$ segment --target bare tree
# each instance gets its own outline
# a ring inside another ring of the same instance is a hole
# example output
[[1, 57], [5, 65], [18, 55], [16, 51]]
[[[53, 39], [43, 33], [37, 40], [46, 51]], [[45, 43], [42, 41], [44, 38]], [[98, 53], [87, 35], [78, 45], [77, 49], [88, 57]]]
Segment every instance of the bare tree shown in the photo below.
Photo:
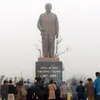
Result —
[[2, 82], [5, 76], [3, 75], [1, 75], [0, 78], [0, 84], [2, 84]]
[[79, 81], [83, 80], [81, 81], [86, 82], [87, 77], [83, 76], [79, 77], [79, 78], [74, 76], [70, 78], [66, 81], [70, 86], [77, 85], [79, 84]]
[[[55, 52], [54, 57], [59, 57], [59, 55], [64, 54], [69, 50], [68, 46], [64, 51], [60, 52], [58, 52], [58, 48], [60, 43], [62, 42], [62, 38], [60, 36], [59, 39], [56, 39], [56, 43], [54, 44], [56, 44], [55, 48]], [[42, 57], [42, 51], [35, 43], [34, 45], [39, 53], [39, 57]], [[42, 43], [39, 39], [38, 42], [42, 44]]]
[[27, 80], [26, 78], [26, 82], [30, 82], [30, 81], [29, 77]]
[[64, 54], [66, 53], [64, 52], [66, 52], [70, 49], [68, 48], [67, 48], [63, 51], [62, 52], [58, 52], [58, 47], [61, 42], [62, 42], [62, 38], [60, 36], [60, 38], [56, 40], [56, 48], [55, 53], [55, 57], [59, 57], [59, 55]]
[[42, 51], [35, 43], [34, 45], [39, 53], [39, 57], [42, 57], [42, 52], [40, 51]]
[[1, 89], [1, 85], [3, 80], [5, 76], [3, 75], [1, 75], [0, 78], [0, 91]]
[[14, 77], [14, 81], [16, 84], [17, 80], [17, 77]]
[[55, 57], [59, 57], [57, 56], [58, 54], [58, 46], [62, 40], [61, 36], [59, 40], [58, 38], [56, 41], [56, 48], [55, 53]]

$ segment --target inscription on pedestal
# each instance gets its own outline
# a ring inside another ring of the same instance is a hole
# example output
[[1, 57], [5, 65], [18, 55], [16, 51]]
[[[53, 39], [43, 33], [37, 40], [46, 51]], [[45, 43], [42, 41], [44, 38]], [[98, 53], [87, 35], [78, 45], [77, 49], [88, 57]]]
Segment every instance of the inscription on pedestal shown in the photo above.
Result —
[[52, 79], [57, 82], [61, 82], [62, 80], [62, 62], [36, 62], [36, 76], [38, 77], [45, 78], [46, 81], [50, 81], [48, 80]]

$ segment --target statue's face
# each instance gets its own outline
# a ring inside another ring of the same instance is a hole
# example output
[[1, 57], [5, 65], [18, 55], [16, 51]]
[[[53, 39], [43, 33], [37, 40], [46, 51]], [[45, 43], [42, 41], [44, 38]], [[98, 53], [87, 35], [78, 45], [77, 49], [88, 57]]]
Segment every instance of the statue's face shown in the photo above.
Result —
[[47, 12], [50, 12], [52, 8], [52, 5], [48, 3], [48, 4], [45, 5], [45, 8]]

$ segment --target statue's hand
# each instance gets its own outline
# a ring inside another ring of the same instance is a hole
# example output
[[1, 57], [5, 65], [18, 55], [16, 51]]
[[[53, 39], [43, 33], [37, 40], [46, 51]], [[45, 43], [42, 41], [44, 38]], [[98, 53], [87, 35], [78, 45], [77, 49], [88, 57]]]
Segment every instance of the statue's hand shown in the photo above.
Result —
[[56, 35], [56, 38], [58, 38], [58, 35]]
[[42, 32], [44, 32], [46, 30], [42, 28], [42, 29], [39, 30]]

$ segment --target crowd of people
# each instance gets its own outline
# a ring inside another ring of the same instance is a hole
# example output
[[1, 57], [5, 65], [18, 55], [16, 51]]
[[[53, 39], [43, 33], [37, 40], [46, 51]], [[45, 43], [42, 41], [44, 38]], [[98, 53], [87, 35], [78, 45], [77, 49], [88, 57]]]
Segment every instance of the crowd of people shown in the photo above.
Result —
[[91, 100], [100, 100], [100, 72], [96, 72], [96, 74], [95, 72], [96, 78], [93, 82], [92, 78], [88, 78], [87, 80], [88, 81], [84, 83], [82, 80], [80, 80], [78, 86], [75, 82], [73, 85], [69, 86], [66, 82], [62, 82], [61, 84], [58, 84], [51, 79], [49, 82], [50, 83], [44, 83], [44, 81], [37, 77], [35, 78], [33, 84], [29, 83], [31, 82], [26, 82], [20, 81], [15, 84], [13, 84], [12, 80], [9, 80], [9, 82], [5, 80], [4, 79], [4, 84], [1, 85], [1, 94], [2, 100], [88, 100], [86, 99]]

